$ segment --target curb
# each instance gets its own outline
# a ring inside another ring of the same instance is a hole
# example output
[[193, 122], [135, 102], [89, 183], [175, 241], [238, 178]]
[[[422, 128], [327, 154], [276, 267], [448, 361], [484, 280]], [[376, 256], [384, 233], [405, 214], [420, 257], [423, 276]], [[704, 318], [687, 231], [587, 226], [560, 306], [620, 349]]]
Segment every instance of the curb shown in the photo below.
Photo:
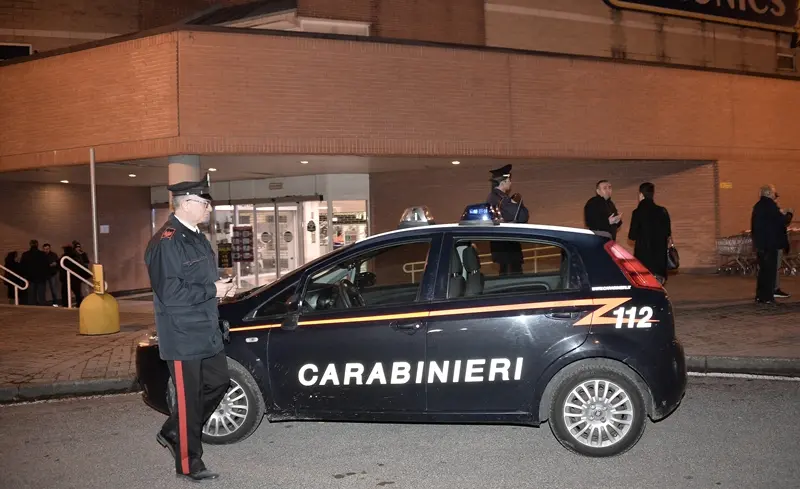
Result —
[[686, 355], [686, 364], [688, 372], [711, 373], [722, 373], [800, 377], [800, 358], [770, 357], [748, 357], [726, 356]]
[[47, 384], [7, 384], [0, 386], [0, 403], [11, 403], [71, 397], [137, 392], [140, 388], [134, 377], [122, 378], [99, 379], [58, 382]]
[[[20, 385], [0, 385], [0, 404], [35, 401], [49, 399], [137, 392], [141, 390], [134, 377], [122, 378], [84, 380], [44, 384]], [[686, 355], [687, 371], [702, 373], [727, 373], [800, 377], [800, 358], [747, 357], [697, 355]]]

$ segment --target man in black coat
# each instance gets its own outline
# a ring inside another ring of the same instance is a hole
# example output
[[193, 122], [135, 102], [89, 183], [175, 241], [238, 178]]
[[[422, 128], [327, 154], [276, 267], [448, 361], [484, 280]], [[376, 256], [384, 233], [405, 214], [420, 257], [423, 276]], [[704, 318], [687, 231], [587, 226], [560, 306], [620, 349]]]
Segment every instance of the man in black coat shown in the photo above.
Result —
[[615, 240], [618, 230], [621, 226], [622, 222], [621, 216], [611, 198], [612, 192], [612, 185], [606, 180], [601, 180], [596, 185], [596, 195], [588, 200], [584, 207], [584, 219], [586, 228], [590, 230], [606, 232]]
[[[529, 211], [522, 202], [522, 196], [517, 193], [509, 195], [511, 188], [511, 175], [512, 165], [508, 164], [503, 167], [490, 171], [492, 189], [487, 199], [487, 203], [499, 209], [504, 222], [519, 223], [527, 223], [529, 218]], [[490, 241], [490, 248], [493, 261], [499, 265], [499, 275], [522, 274], [523, 258], [520, 242], [510, 241]]]
[[37, 240], [31, 240], [29, 250], [23, 253], [21, 257], [20, 264], [24, 277], [29, 281], [29, 287], [27, 291], [27, 299], [26, 304], [43, 306], [46, 305], [46, 285], [49, 272], [49, 265], [47, 255], [39, 249], [39, 244]]
[[780, 210], [776, 202], [776, 191], [774, 185], [763, 185], [760, 190], [760, 200], [754, 205], [751, 215], [751, 227], [753, 246], [756, 251], [759, 267], [757, 280], [756, 303], [775, 304], [775, 289], [777, 274], [778, 251], [784, 249], [789, 246], [786, 230], [786, 217]]
[[672, 244], [671, 229], [671, 220], [667, 209], [654, 203], [655, 185], [646, 181], [639, 186], [639, 204], [632, 214], [628, 238], [635, 241], [634, 255], [656, 278], [663, 285], [667, 279], [667, 249]]
[[212, 247], [196, 225], [207, 220], [210, 214], [211, 197], [208, 193], [208, 176], [199, 182], [184, 182], [167, 187], [172, 192], [174, 212], [150, 240], [144, 255], [154, 295], [155, 318], [161, 359], [167, 361], [176, 392], [175, 408], [157, 435], [157, 441], [171, 451], [175, 459], [177, 475], [194, 480], [216, 479], [218, 475], [207, 470], [202, 459], [202, 429], [229, 389], [230, 380], [219, 321], [217, 298], [233, 294], [234, 285], [219, 280], [217, 264]]

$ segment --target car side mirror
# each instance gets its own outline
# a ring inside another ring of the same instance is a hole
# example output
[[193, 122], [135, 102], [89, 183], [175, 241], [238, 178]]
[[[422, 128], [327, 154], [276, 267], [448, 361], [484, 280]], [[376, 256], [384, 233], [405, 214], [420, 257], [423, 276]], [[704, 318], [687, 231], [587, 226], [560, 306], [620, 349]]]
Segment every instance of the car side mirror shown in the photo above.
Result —
[[370, 287], [375, 285], [376, 281], [376, 274], [372, 272], [361, 272], [356, 275], [354, 284], [359, 288]]
[[287, 331], [292, 331], [298, 328], [299, 319], [302, 302], [298, 294], [292, 294], [286, 302], [286, 315], [281, 325], [281, 329]]

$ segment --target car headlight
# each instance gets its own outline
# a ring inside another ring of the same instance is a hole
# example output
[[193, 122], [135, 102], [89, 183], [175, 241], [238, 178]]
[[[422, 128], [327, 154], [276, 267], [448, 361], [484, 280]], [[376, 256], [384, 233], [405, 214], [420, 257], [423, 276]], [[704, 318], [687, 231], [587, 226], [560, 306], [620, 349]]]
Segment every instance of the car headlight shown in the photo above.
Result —
[[153, 332], [149, 332], [139, 339], [138, 344], [139, 347], [145, 347], [156, 346], [158, 343], [158, 337], [156, 331], [151, 331]]

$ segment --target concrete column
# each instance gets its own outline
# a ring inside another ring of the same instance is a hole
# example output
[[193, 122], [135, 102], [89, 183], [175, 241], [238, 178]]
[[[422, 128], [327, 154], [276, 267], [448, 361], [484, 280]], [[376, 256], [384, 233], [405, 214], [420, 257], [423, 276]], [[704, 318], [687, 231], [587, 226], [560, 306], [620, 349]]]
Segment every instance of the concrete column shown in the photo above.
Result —
[[[201, 177], [200, 172], [200, 159], [199, 155], [174, 155], [168, 157], [168, 185], [172, 185], [178, 183], [186, 181], [199, 181]], [[172, 204], [172, 196], [170, 192], [169, 206], [170, 212], [174, 211]]]
[[174, 155], [168, 157], [168, 170], [169, 174], [168, 179], [170, 185], [185, 181], [199, 181], [201, 177], [200, 170], [200, 159], [199, 155]]

